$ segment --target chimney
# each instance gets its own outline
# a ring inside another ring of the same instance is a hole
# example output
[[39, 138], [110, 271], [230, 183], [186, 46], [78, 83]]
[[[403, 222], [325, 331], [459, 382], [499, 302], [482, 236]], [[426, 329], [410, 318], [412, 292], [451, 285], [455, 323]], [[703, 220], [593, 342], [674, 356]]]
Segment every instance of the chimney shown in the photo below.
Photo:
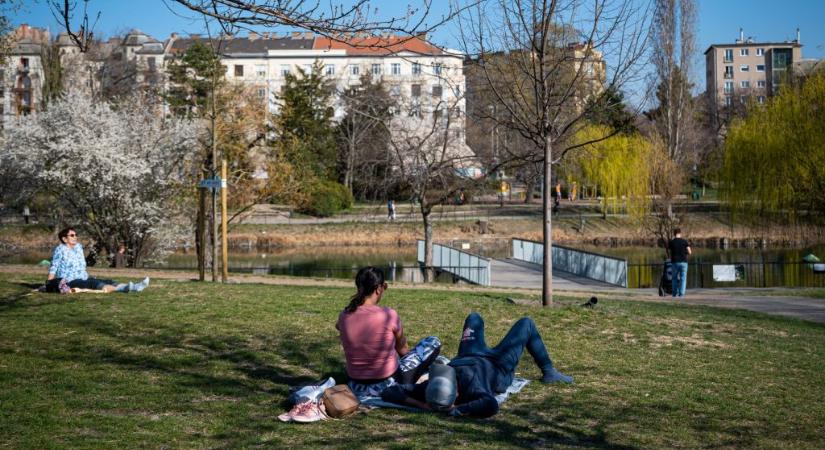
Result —
[[258, 39], [260, 37], [258, 33], [253, 31], [250, 31], [248, 34], [248, 40], [250, 41], [254, 41]]
[[302, 34], [301, 32], [292, 32], [291, 34], [291, 38], [294, 39], [300, 39]]
[[315, 38], [313, 32], [305, 32], [304, 35], [304, 39], [310, 40]]
[[798, 27], [796, 30], [796, 42], [797, 44], [801, 44], [800, 35], [800, 30]]

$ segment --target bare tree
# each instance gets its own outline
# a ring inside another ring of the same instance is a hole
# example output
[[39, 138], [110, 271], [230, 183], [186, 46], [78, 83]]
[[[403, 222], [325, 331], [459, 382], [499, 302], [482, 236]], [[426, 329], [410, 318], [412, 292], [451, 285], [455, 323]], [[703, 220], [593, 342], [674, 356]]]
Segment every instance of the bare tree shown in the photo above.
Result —
[[394, 185], [386, 188], [408, 192], [416, 202], [422, 217], [425, 246], [425, 281], [433, 281], [432, 265], [433, 231], [432, 214], [434, 207], [448, 203], [464, 189], [471, 189], [480, 181], [473, 169], [478, 167], [477, 158], [465, 144], [461, 131], [463, 127], [455, 126], [464, 119], [457, 105], [462, 100], [459, 96], [449, 101], [439, 100], [427, 104], [414, 98], [402, 102], [390, 125], [390, 172], [383, 182]]
[[94, 42], [94, 34], [93, 30], [101, 16], [101, 12], [98, 11], [91, 25], [88, 13], [88, 5], [90, 0], [83, 0], [83, 14], [80, 20], [80, 24], [75, 31], [73, 23], [76, 18], [76, 11], [78, 8], [78, 0], [48, 0], [48, 5], [54, 17], [64, 28], [69, 37], [76, 45], [82, 53], [88, 52]]
[[[386, 18], [379, 18], [377, 14], [378, 9], [372, 5], [373, 0], [356, 0], [347, 5], [311, 0], [170, 0], [206, 17], [216, 20], [224, 26], [230, 25], [241, 28], [284, 26], [302, 29], [335, 39], [342, 39], [345, 34], [352, 33], [375, 34], [385, 32], [391, 32], [409, 34], [411, 39], [415, 34], [427, 32], [451, 19], [467, 6], [452, 6], [445, 14], [430, 23], [426, 22], [433, 19], [431, 12], [434, 0], [421, 0], [418, 7], [408, 6], [402, 14]], [[471, 0], [475, 3], [482, 0]]]
[[[544, 187], [551, 186], [553, 165], [560, 163], [568, 153], [592, 142], [575, 142], [571, 139], [587, 122], [588, 110], [600, 102], [588, 102], [588, 98], [601, 96], [607, 87], [619, 89], [639, 76], [638, 62], [642, 60], [648, 47], [649, 23], [648, 6], [627, 0], [492, 0], [461, 14], [460, 33], [465, 52], [473, 57], [487, 96], [495, 101], [497, 113], [489, 116], [492, 122], [515, 132], [532, 144], [523, 150], [501, 155], [502, 160], [508, 160], [541, 163]], [[552, 224], [550, 196], [545, 194], [543, 201], [543, 236], [544, 244], [543, 305], [552, 303]]]
[[367, 73], [361, 77], [359, 84], [338, 90], [336, 96], [344, 109], [344, 117], [336, 127], [336, 137], [338, 142], [340, 171], [343, 175], [343, 184], [355, 195], [355, 184], [364, 186], [372, 183], [357, 183], [356, 178], [368, 179], [374, 172], [376, 165], [386, 161], [385, 155], [389, 139], [388, 125], [394, 103], [381, 80], [374, 80], [371, 74]]
[[672, 204], [673, 198], [680, 190], [685, 177], [678, 174], [687, 164], [695, 163], [695, 153], [692, 141], [695, 137], [695, 121], [693, 115], [694, 105], [691, 89], [690, 75], [693, 68], [693, 61], [695, 50], [695, 33], [696, 11], [695, 0], [655, 0], [655, 7], [653, 12], [652, 37], [656, 44], [653, 48], [652, 61], [655, 68], [653, 82], [658, 102], [657, 108], [650, 116], [655, 124], [655, 129], [659, 136], [667, 156], [672, 163], [673, 177], [661, 180], [660, 193], [666, 205], [667, 215], [673, 216]]

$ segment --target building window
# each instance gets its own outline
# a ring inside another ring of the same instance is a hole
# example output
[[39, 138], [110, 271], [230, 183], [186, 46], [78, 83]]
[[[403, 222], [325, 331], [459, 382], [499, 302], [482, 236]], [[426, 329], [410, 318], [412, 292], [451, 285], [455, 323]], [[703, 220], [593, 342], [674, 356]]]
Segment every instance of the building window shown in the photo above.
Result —
[[399, 96], [401, 92], [401, 89], [399, 85], [391, 85], [389, 91], [390, 95], [395, 96]]
[[740, 71], [743, 72], [748, 72], [749, 70], [749, 66], [747, 65], [741, 65], [740, 67]]
[[313, 70], [313, 66], [310, 64], [304, 64], [303, 67], [303, 71], [305, 75], [309, 75], [312, 74]]
[[748, 56], [749, 54], [749, 49], [745, 48], [741, 48], [743, 49], [740, 49], [740, 56]]
[[757, 83], [757, 87], [761, 88], [765, 88], [766, 86], [766, 81], [764, 80], [758, 80]]
[[732, 97], [728, 96], [726, 96], [725, 99], [725, 106], [732, 106], [733, 100], [732, 102]]
[[417, 62], [414, 62], [412, 65], [412, 74], [415, 75], [420, 75], [421, 73], [421, 64]]
[[234, 76], [237, 77], [243, 77], [244, 75], [243, 65], [234, 65]]
[[325, 75], [330, 76], [334, 75], [335, 73], [335, 66], [331, 64], [327, 64], [326, 66], [325, 64]]
[[351, 65], [350, 66], [350, 74], [353, 76], [358, 76], [360, 73], [360, 68], [358, 65], [354, 64], [353, 64]]
[[741, 81], [740, 83], [740, 87], [743, 88], [750, 88], [750, 82], [748, 81]]
[[260, 99], [264, 99], [266, 96], [266, 89], [264, 88], [258, 88], [257, 90], [257, 94]]
[[725, 68], [724, 78], [733, 78], [734, 71], [733, 70], [733, 66], [729, 65], [726, 65]]
[[391, 66], [391, 74], [394, 75], [401, 75], [401, 64], [399, 63], [392, 63]]
[[27, 58], [21, 58], [20, 61], [21, 67], [24, 69], [28, 69], [29, 67], [29, 59]]
[[756, 51], [756, 56], [763, 56], [764, 54], [764, 48], [757, 48]]
[[456, 86], [453, 88], [453, 92], [456, 98], [461, 96], [461, 88], [460, 86]]
[[434, 75], [439, 76], [442, 74], [442, 65], [439, 63], [437, 63], [433, 65], [433, 71]]
[[456, 118], [460, 118], [461, 116], [461, 108], [457, 106], [452, 109], [454, 117]]
[[264, 65], [257, 65], [255, 66], [256, 76], [259, 78], [266, 78], [266, 66]]
[[414, 97], [420, 97], [421, 93], [421, 85], [419, 84], [412, 84], [411, 87], [411, 96]]
[[725, 49], [724, 58], [724, 62], [732, 62], [733, 60], [733, 49]]
[[433, 87], [432, 85], [432, 96], [437, 98], [441, 98], [443, 94], [443, 90], [442, 86], [438, 85], [434, 85]]
[[764, 104], [765, 102], [765, 96], [757, 96], [757, 102], [760, 104]]
[[3, 87], [0, 87], [0, 98], [3, 98], [5, 93]]
[[745, 104], [747, 104], [747, 101], [748, 97], [743, 95], [741, 96], [740, 97], [740, 103]]
[[733, 92], [734, 87], [734, 83], [731, 81], [726, 81], [724, 84], [724, 92], [727, 94], [729, 94]]
[[147, 60], [148, 70], [152, 72], [156, 71], [156, 62], [155, 57], [148, 57]]
[[765, 65], [756, 65], [756, 71], [759, 72], [764, 72], [765, 70]]
[[280, 64], [280, 72], [282, 76], [285, 76], [290, 74], [291, 73], [291, 69], [290, 65], [286, 64], [282, 64], [281, 66]]
[[376, 76], [381, 75], [382, 71], [381, 68], [382, 68], [381, 64], [372, 64], [371, 67], [371, 73]]

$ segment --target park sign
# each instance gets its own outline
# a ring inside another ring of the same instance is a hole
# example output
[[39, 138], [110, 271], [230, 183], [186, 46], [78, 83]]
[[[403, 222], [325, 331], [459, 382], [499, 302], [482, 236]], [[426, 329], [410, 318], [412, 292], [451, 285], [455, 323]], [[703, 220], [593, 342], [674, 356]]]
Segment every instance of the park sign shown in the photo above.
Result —
[[217, 191], [223, 188], [226, 188], [226, 180], [216, 176], [216, 177], [204, 179], [200, 181], [198, 185], [200, 188], [204, 188], [208, 189], [212, 191]]

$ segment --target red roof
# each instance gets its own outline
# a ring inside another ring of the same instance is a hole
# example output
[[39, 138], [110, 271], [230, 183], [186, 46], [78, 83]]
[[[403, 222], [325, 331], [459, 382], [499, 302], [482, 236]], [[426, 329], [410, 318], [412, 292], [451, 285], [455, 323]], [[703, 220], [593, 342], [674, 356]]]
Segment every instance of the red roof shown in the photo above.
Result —
[[404, 52], [411, 52], [426, 55], [441, 55], [445, 53], [439, 48], [416, 36], [390, 36], [354, 37], [337, 40], [318, 36], [313, 45], [313, 50], [345, 50], [348, 55], [381, 56]]

